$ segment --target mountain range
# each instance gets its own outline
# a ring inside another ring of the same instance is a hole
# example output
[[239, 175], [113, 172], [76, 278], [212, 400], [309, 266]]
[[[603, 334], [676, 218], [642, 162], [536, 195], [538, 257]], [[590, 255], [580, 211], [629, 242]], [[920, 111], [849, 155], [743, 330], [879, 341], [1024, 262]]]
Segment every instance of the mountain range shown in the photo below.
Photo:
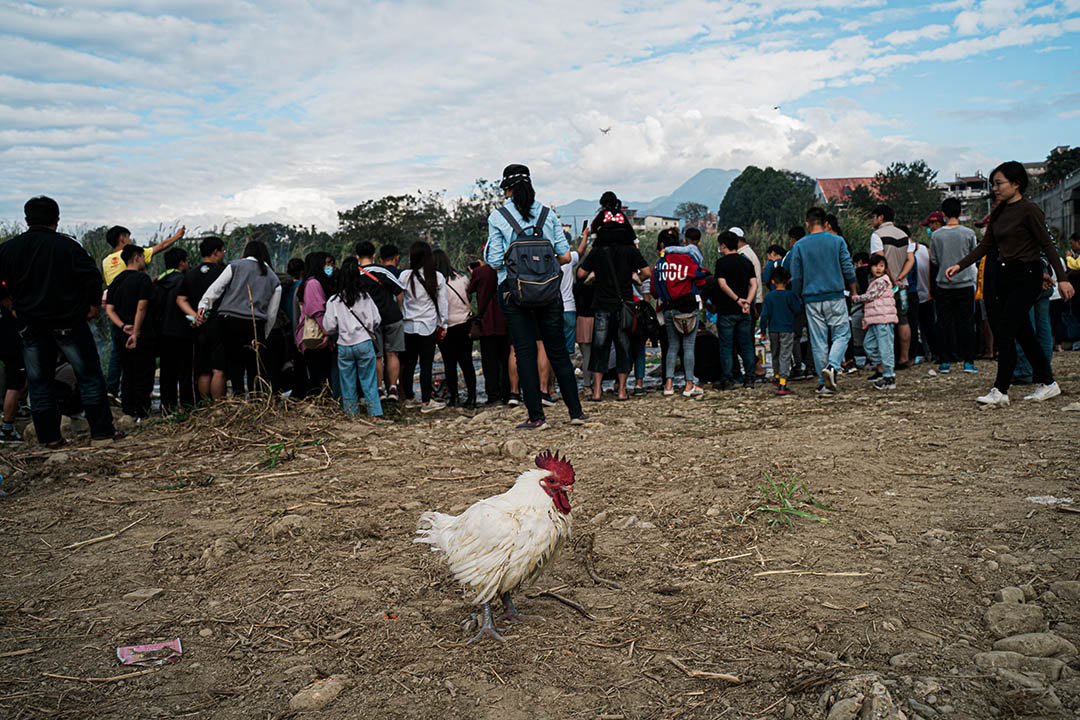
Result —
[[[681, 185], [670, 194], [658, 197], [650, 201], [635, 201], [623, 200], [624, 206], [636, 210], [638, 216], [653, 215], [672, 216], [677, 206], [683, 202], [696, 202], [707, 206], [711, 212], [715, 212], [733, 180], [740, 175], [742, 171], [710, 168], [700, 171]], [[563, 222], [577, 225], [583, 220], [592, 219], [599, 207], [598, 200], [577, 199], [573, 201], [558, 205], [555, 208]]]

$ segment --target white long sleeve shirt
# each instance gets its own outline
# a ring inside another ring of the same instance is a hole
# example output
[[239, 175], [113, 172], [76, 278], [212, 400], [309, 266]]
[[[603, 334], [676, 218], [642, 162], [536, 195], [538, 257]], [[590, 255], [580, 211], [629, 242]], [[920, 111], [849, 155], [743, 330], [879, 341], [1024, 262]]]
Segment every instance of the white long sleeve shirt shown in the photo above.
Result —
[[[269, 335], [276, 321], [282, 290], [280, 284], [271, 268], [267, 268], [267, 275], [275, 286], [266, 302], [265, 318], [259, 318], [262, 298], [254, 298], [255, 306], [250, 309], [235, 313], [230, 312], [224, 303], [218, 310], [221, 314], [239, 317], [250, 317], [249, 313], [254, 312], [257, 318], [265, 320], [265, 336]], [[198, 309], [207, 313], [217, 300], [225, 295], [231, 286], [235, 264], [243, 261], [233, 261], [227, 265], [222, 273], [208, 288], [199, 302]], [[247, 257], [242, 260], [258, 263], [257, 259], [253, 257]], [[245, 268], [241, 273], [247, 272]]]
[[417, 272], [414, 282], [409, 282], [414, 272], [410, 269], [402, 272], [398, 280], [404, 290], [403, 299], [404, 333], [428, 336], [435, 333], [437, 328], [447, 328], [449, 319], [448, 302], [445, 277], [437, 271], [437, 303], [432, 301], [424, 286], [422, 273]]
[[367, 295], [360, 296], [350, 309], [339, 295], [334, 295], [327, 301], [323, 318], [323, 327], [328, 334], [338, 333], [337, 344], [341, 346], [355, 346], [365, 341], [373, 339], [371, 335], [381, 323], [381, 317], [373, 300]]

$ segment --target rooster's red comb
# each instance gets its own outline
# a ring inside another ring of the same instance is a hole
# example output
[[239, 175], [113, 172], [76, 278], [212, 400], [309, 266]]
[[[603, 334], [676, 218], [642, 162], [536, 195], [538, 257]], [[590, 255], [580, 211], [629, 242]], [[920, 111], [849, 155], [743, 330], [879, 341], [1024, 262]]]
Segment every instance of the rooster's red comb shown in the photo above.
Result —
[[536, 456], [535, 463], [538, 468], [547, 470], [555, 475], [565, 484], [572, 484], [574, 481], [574, 470], [569, 460], [564, 457], [559, 458], [557, 450], [553, 455], [551, 451], [545, 451]]

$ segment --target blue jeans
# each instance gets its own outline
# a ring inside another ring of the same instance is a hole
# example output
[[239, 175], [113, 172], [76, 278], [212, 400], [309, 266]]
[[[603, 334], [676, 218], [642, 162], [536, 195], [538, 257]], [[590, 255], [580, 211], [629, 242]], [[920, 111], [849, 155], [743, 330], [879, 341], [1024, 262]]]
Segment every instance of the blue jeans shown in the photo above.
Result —
[[121, 357], [127, 338], [121, 329], [116, 327], [113, 323], [109, 322], [111, 349], [106, 381], [107, 392], [116, 396], [120, 396], [122, 373], [122, 364]]
[[634, 360], [634, 373], [635, 379], [643, 382], [645, 377], [646, 359], [646, 346], [645, 342], [632, 341], [632, 353]]
[[737, 350], [746, 370], [746, 377], [752, 382], [755, 363], [755, 359], [751, 318], [750, 314], [719, 314], [716, 321], [718, 333], [720, 361], [721, 370], [720, 375], [720, 382], [728, 382], [733, 380], [733, 354]]
[[851, 328], [845, 300], [841, 298], [806, 303], [806, 317], [816, 374], [820, 383], [822, 370], [826, 367], [840, 368], [844, 360], [847, 346], [851, 336]]
[[680, 336], [675, 327], [674, 317], [677, 313], [669, 310], [664, 312], [665, 322], [665, 330], [668, 342], [668, 350], [665, 359], [664, 378], [666, 380], [674, 377], [679, 347], [681, 346], [682, 352], [685, 380], [686, 384], [693, 384], [695, 379], [694, 372], [696, 331]]
[[576, 340], [576, 323], [577, 315], [576, 311], [563, 311], [563, 330], [568, 354], [572, 357]]
[[545, 418], [541, 402], [539, 375], [537, 363], [537, 340], [542, 340], [561, 393], [571, 418], [576, 418], [583, 414], [578, 393], [577, 383], [566, 347], [564, 331], [563, 307], [561, 299], [546, 306], [523, 308], [507, 298], [508, 292], [500, 288], [498, 295], [499, 305], [505, 317], [508, 333], [515, 352], [521, 394], [531, 422]]
[[[1047, 359], [1052, 359], [1054, 343], [1049, 311], [1050, 291], [1044, 291], [1036, 301], [1029, 314], [1031, 322], [1034, 327], [1037, 340]], [[1033, 369], [1019, 344], [1017, 342], [1017, 361], [1013, 377], [1016, 382], [1031, 383], [1033, 376]]]
[[619, 310], [596, 310], [595, 315], [592, 348], [589, 371], [606, 373], [609, 367], [610, 349], [613, 341], [615, 346], [615, 369], [617, 374], [629, 374], [633, 364], [630, 333], [618, 327]]
[[40, 443], [45, 444], [60, 440], [60, 413], [53, 396], [52, 385], [55, 375], [57, 352], [63, 353], [74, 371], [92, 437], [97, 438], [112, 437], [115, 432], [96, 346], [87, 324], [81, 323], [70, 329], [53, 329], [29, 326], [21, 332], [23, 343], [23, 356], [27, 375], [33, 423]]
[[342, 406], [349, 415], [359, 415], [358, 386], [361, 388], [368, 408], [368, 415], [374, 417], [383, 415], [378, 392], [376, 373], [376, 355], [373, 342], [368, 340], [352, 346], [338, 345], [337, 367], [339, 371]]
[[865, 332], [863, 346], [870, 364], [874, 365], [882, 364], [882, 375], [886, 377], [895, 377], [894, 339], [895, 323], [869, 325]]

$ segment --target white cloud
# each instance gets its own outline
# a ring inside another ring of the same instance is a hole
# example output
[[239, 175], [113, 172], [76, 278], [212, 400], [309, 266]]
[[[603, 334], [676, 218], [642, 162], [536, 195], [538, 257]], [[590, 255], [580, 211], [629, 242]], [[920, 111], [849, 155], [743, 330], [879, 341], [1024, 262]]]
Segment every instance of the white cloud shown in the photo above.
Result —
[[[478, 177], [494, 178], [509, 161], [530, 164], [543, 197], [562, 201], [612, 184], [626, 197], [655, 197], [703, 167], [781, 166], [828, 175], [869, 173], [894, 158], [934, 157], [936, 148], [849, 101], [822, 106], [809, 98], [825, 88], [885, 87], [897, 71], [918, 62], [935, 71], [951, 62], [1014, 45], [1037, 45], [1079, 30], [1067, 9], [1033, 24], [1023, 5], [1002, 0], [942, 4], [928, 18], [920, 8], [887, 6], [883, 0], [755, 0], [676, 0], [598, 14], [594, 5], [549, 0], [508, 7], [494, 0], [439, 3], [336, 2], [332, 3], [82, 0], [54, 10], [46, 4], [0, 4], [0, 166], [0, 215], [15, 215], [28, 195], [47, 191], [62, 200], [66, 217], [127, 224], [256, 217], [333, 227], [337, 211], [372, 196], [425, 189], [461, 190]], [[954, 26], [967, 34], [958, 42], [936, 45]], [[950, 162], [967, 162], [971, 155], [951, 147]]]

